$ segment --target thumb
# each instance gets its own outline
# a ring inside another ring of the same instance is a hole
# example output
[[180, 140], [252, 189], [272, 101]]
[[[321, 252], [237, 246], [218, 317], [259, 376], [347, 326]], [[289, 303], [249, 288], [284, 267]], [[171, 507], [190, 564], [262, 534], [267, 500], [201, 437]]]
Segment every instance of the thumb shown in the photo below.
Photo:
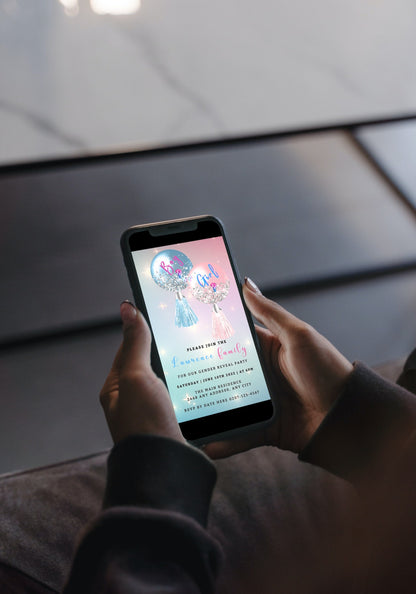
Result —
[[143, 367], [150, 368], [150, 358], [151, 336], [149, 328], [143, 316], [132, 303], [125, 301], [120, 305], [120, 312], [123, 325], [123, 341], [120, 353], [120, 371], [125, 372], [134, 371]]
[[287, 334], [299, 323], [298, 319], [278, 304], [262, 295], [257, 286], [247, 277], [243, 286], [243, 294], [247, 306], [256, 319], [261, 323], [282, 341]]

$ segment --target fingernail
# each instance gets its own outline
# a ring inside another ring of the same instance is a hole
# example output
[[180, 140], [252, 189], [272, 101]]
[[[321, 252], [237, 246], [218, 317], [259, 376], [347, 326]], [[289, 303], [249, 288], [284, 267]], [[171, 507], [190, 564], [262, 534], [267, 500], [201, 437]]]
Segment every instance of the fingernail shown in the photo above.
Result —
[[123, 324], [123, 326], [128, 325], [136, 319], [137, 315], [137, 311], [134, 305], [130, 301], [126, 300], [121, 303], [120, 307], [120, 311], [121, 317]]
[[248, 289], [257, 294], [261, 295], [261, 292], [257, 285], [248, 277], [245, 277], [245, 284]]

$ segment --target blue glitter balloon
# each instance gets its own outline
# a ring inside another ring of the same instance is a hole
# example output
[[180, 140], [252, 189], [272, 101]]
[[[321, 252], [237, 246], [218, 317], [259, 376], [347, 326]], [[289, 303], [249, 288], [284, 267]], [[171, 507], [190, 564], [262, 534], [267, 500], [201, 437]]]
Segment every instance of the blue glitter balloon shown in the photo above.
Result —
[[170, 249], [161, 251], [153, 258], [150, 268], [152, 278], [159, 287], [176, 293], [175, 325], [179, 327], [190, 327], [199, 320], [180, 291], [187, 287], [189, 275], [193, 267], [191, 260], [181, 251]]
[[168, 249], [158, 253], [152, 260], [150, 269], [152, 277], [156, 284], [162, 288], [171, 291], [176, 291], [185, 289], [187, 285], [189, 274], [193, 267], [191, 260], [183, 253], [177, 250]]

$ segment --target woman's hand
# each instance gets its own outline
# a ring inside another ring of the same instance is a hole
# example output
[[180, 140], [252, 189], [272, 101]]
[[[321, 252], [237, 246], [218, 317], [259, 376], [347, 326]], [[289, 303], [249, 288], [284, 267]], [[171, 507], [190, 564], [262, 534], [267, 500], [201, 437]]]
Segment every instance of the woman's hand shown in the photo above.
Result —
[[147, 323], [139, 311], [130, 302], [123, 302], [120, 308], [123, 325], [123, 341], [117, 353], [111, 370], [100, 393], [100, 399], [112, 437], [115, 443], [130, 435], [137, 434], [150, 434], [173, 438], [179, 441], [186, 443], [179, 428], [169, 394], [163, 381], [156, 376], [151, 367], [150, 360], [151, 335]]
[[233, 440], [208, 444], [205, 448], [205, 453], [214, 458], [227, 456], [260, 445], [273, 445], [296, 452], [301, 451], [313, 435], [344, 386], [353, 366], [333, 345], [313, 328], [295, 317], [280, 306], [262, 295], [254, 283], [247, 278], [243, 291], [246, 303], [252, 314], [267, 328], [257, 327], [257, 333], [262, 347], [273, 397], [277, 410], [275, 421], [264, 429], [250, 432], [240, 438]]

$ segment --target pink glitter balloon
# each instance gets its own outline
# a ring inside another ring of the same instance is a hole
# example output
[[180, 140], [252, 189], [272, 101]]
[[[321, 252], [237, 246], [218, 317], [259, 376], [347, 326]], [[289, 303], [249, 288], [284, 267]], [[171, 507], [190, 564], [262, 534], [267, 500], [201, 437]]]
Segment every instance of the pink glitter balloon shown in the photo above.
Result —
[[213, 306], [212, 317], [212, 323], [213, 337], [216, 339], [227, 339], [233, 335], [234, 331], [229, 321], [222, 310], [218, 305], [228, 294], [230, 286], [230, 282], [226, 274], [218, 265], [214, 265], [210, 263], [204, 263], [194, 266], [189, 276], [188, 286], [194, 297], [203, 303], [210, 304]]
[[209, 304], [215, 304], [221, 302], [228, 294], [230, 285], [230, 281], [223, 270], [218, 265], [209, 263], [202, 263], [193, 267], [189, 276], [188, 285], [194, 297], [201, 302]]

